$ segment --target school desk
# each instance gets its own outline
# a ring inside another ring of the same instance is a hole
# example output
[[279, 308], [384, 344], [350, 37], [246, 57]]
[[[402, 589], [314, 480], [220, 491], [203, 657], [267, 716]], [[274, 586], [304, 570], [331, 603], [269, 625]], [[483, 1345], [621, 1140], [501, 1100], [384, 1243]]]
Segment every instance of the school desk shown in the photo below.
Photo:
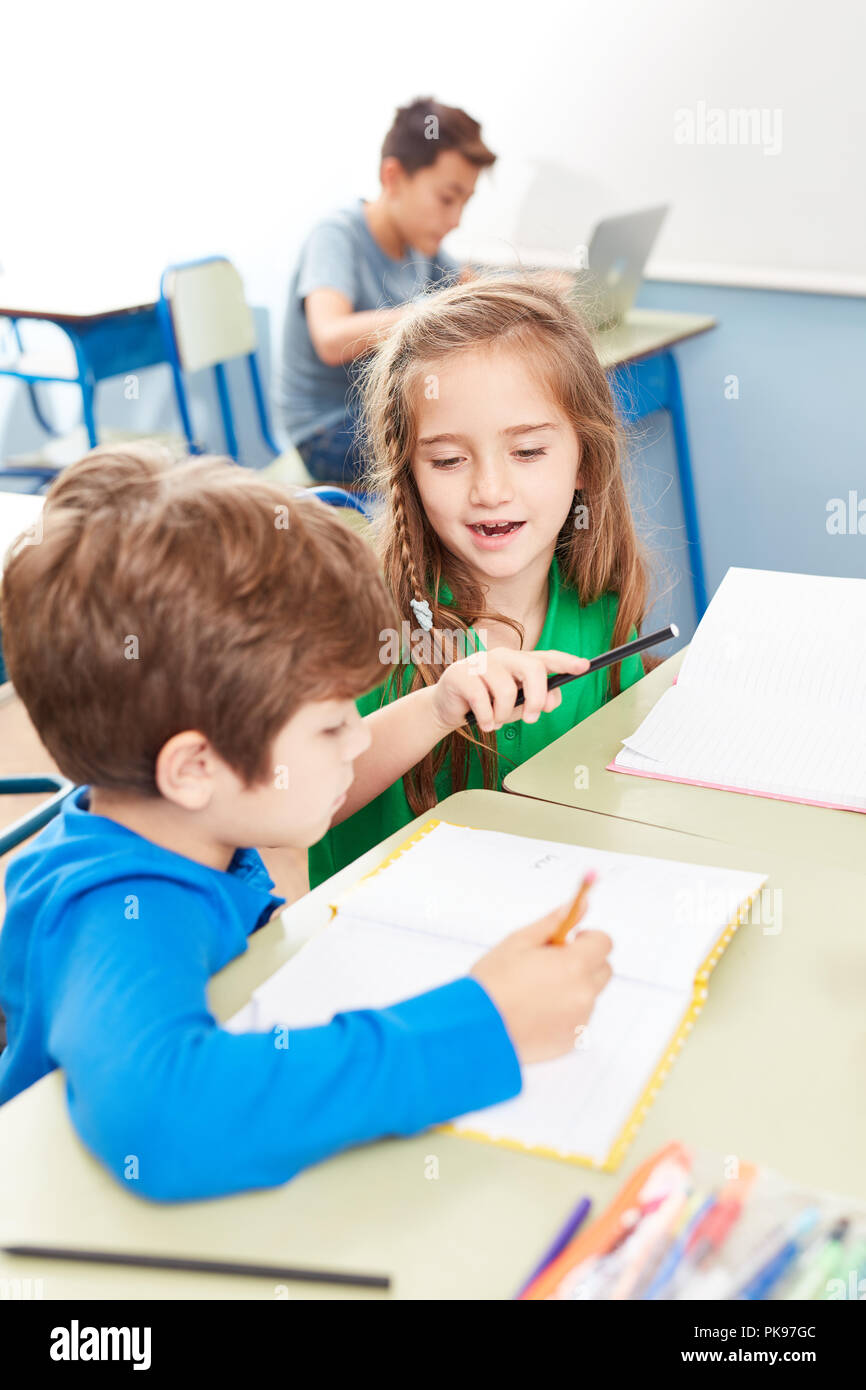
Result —
[[622, 747], [621, 739], [634, 732], [672, 682], [685, 656], [685, 648], [536, 755], [506, 775], [503, 785], [507, 792], [611, 816], [773, 852], [797, 852], [813, 863], [866, 868], [866, 814], [827, 808], [608, 771], [608, 767]]
[[[801, 853], [750, 849], [499, 793], [470, 791], [448, 798], [438, 807], [438, 817], [470, 825], [642, 854], [766, 871], [784, 903], [783, 929], [772, 935], [751, 920], [740, 927], [711, 976], [708, 1003], [617, 1173], [610, 1174], [430, 1130], [414, 1138], [379, 1142], [349, 1151], [309, 1169], [282, 1187], [204, 1203], [159, 1206], [122, 1189], [81, 1146], [66, 1115], [61, 1074], [52, 1073], [0, 1109], [0, 1244], [33, 1243], [287, 1262], [393, 1275], [395, 1299], [508, 1299], [529, 1273], [582, 1194], [592, 1196], [599, 1212], [635, 1166], [675, 1136], [716, 1153], [758, 1160], [801, 1182], [862, 1199], [866, 1194], [862, 988], [862, 908], [866, 876], [814, 863]], [[299, 1284], [280, 1289], [268, 1280], [123, 1269], [1, 1257], [0, 1280], [42, 1279], [45, 1298], [265, 1299], [357, 1296], [351, 1291]], [[217, 1018], [225, 1019], [329, 917], [327, 902], [407, 836], [408, 826], [306, 897], [251, 938], [249, 951], [214, 978], [209, 997]], [[491, 884], [490, 911], [496, 911], [496, 887]]]
[[[0, 276], [0, 319], [10, 319], [15, 350], [7, 360], [0, 360], [0, 374], [20, 380], [26, 385], [34, 414], [41, 427], [51, 435], [58, 433], [40, 405], [36, 389], [39, 383], [63, 383], [76, 385], [81, 394], [84, 425], [91, 448], [98, 442], [95, 414], [95, 389], [98, 382], [114, 376], [132, 374], [150, 366], [168, 361], [164, 337], [157, 317], [157, 297], [153, 287], [102, 285], [75, 287], [70, 280], [53, 288], [46, 280], [33, 281], [7, 274]], [[19, 322], [34, 319], [52, 323], [66, 334], [71, 351], [71, 362], [57, 361], [54, 354], [25, 351]]]
[[688, 560], [691, 572], [697, 622], [704, 614], [708, 601], [698, 515], [684, 405], [674, 346], [714, 327], [717, 320], [707, 316], [638, 309], [631, 309], [621, 324], [598, 334], [595, 341], [598, 356], [606, 370], [623, 419], [628, 423], [636, 422], [659, 410], [667, 410], [672, 423], [686, 534]]

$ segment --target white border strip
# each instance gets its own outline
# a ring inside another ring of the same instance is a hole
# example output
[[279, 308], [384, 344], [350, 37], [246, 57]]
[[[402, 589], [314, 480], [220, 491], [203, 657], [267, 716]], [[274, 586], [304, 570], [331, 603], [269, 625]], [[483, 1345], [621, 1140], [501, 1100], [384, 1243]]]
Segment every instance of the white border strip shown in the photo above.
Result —
[[710, 263], [673, 263], [650, 260], [645, 271], [645, 279], [651, 280], [785, 291], [855, 297], [866, 297], [866, 275], [854, 275], [837, 272], [829, 272], [733, 266]]
[[[712, 285], [853, 297], [866, 297], [866, 274], [819, 270], [777, 269], [766, 267], [734, 266], [722, 263], [672, 262], [650, 259], [643, 276], [649, 280]], [[575, 269], [573, 257], [564, 249], [518, 247], [506, 238], [483, 241], [459, 240], [455, 236], [453, 248], [447, 247], [456, 260], [500, 268], [524, 266], [571, 270]]]

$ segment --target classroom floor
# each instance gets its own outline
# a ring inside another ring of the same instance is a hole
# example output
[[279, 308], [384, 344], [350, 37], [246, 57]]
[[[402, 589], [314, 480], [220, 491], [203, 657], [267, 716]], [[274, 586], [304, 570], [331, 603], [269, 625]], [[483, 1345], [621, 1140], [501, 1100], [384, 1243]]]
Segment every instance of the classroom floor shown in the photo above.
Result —
[[[21, 702], [8, 683], [0, 686], [0, 777], [56, 771], [56, 766], [40, 741]], [[292, 903], [305, 894], [309, 887], [305, 852], [290, 850], [267, 850], [263, 857], [276, 886], [275, 891]], [[6, 826], [38, 805], [43, 796], [0, 796], [0, 825]], [[15, 851], [0, 857], [0, 921], [5, 910], [4, 880], [7, 861]], [[3, 1040], [2, 1014], [0, 1016], [0, 1045]]]

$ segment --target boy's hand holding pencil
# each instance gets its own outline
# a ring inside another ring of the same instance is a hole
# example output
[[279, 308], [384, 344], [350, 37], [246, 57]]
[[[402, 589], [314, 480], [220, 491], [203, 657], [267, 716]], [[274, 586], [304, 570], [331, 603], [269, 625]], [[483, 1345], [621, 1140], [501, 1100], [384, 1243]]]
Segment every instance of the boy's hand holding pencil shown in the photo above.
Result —
[[469, 973], [483, 986], [500, 1012], [521, 1064], [552, 1059], [573, 1049], [578, 1029], [589, 1021], [597, 997], [613, 974], [607, 959], [613, 943], [606, 933], [595, 930], [581, 931], [572, 942], [566, 939], [585, 914], [595, 873], [587, 873], [565, 915], [561, 906], [534, 924], [515, 932], [480, 959]]
[[584, 877], [580, 886], [562, 921], [550, 939], [550, 944], [557, 945], [565, 945], [570, 932], [584, 917], [588, 908], [588, 898], [589, 892], [597, 877], [595, 870], [590, 870]]

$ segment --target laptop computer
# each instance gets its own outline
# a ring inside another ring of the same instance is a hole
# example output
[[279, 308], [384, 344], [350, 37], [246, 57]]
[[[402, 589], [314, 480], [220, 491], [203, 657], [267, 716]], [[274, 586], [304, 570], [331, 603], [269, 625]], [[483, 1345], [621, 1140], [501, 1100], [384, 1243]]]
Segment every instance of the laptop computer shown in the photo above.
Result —
[[621, 322], [633, 304], [641, 283], [644, 268], [670, 206], [663, 205], [604, 219], [596, 225], [587, 250], [587, 266], [578, 271], [575, 283], [574, 297], [585, 318], [596, 331], [613, 327]]

